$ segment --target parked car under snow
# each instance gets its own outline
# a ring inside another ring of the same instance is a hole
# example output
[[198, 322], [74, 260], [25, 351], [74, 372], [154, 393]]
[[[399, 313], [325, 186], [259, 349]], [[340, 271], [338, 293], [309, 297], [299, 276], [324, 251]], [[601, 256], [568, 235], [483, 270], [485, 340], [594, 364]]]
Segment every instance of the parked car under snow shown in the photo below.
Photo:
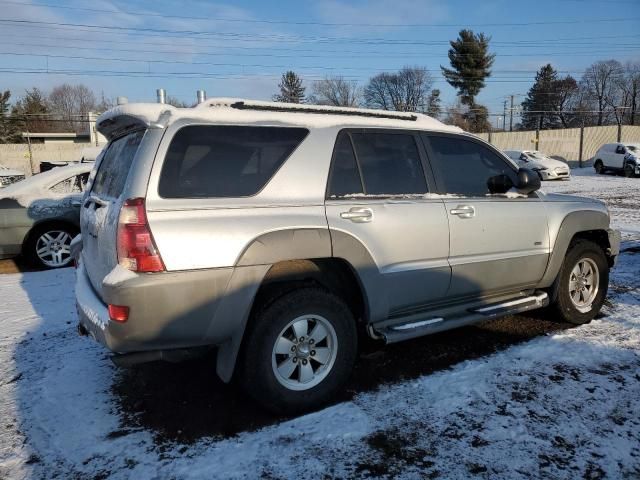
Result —
[[545, 180], [570, 179], [570, 169], [566, 163], [549, 157], [538, 151], [522, 150], [510, 150], [504, 152], [521, 167], [528, 168], [537, 172], [541, 180]]
[[22, 180], [24, 180], [25, 176], [24, 172], [16, 169], [11, 169], [7, 167], [0, 165], [0, 188], [2, 188]]
[[79, 215], [82, 196], [94, 162], [59, 167], [31, 177], [0, 190], [0, 258], [8, 258], [22, 254], [32, 265], [44, 268], [57, 268], [69, 265], [72, 260], [70, 249], [72, 239], [79, 231]]

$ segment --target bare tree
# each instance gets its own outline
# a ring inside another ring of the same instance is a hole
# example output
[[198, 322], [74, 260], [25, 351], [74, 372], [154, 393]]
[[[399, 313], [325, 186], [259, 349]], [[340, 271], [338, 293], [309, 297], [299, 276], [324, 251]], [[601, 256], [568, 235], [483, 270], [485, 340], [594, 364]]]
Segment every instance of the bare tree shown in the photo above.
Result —
[[629, 125], [635, 125], [640, 107], [640, 63], [628, 62], [625, 65], [622, 81], [620, 87], [623, 93], [623, 104], [626, 108], [625, 114], [629, 120]]
[[593, 64], [586, 69], [581, 81], [583, 87], [591, 98], [597, 111], [597, 126], [604, 125], [611, 112], [616, 116], [620, 115], [616, 107], [619, 103], [620, 84], [623, 74], [623, 70], [620, 62], [613, 60], [599, 61]]
[[316, 103], [322, 105], [328, 105], [348, 107], [355, 107], [360, 104], [361, 90], [356, 81], [347, 81], [341, 76], [336, 77], [329, 77], [315, 82], [312, 88], [313, 92], [313, 96], [309, 99], [310, 103]]
[[59, 115], [64, 122], [65, 127], [76, 131], [80, 131], [84, 129], [85, 125], [81, 117], [90, 111], [94, 110], [97, 104], [95, 94], [86, 86], [81, 84], [75, 85], [71, 85], [66, 83], [56, 87], [55, 86], [49, 95], [49, 101], [51, 110], [54, 114]]
[[428, 98], [434, 81], [427, 70], [421, 67], [405, 67], [396, 73], [390, 73], [384, 72], [372, 77], [364, 90], [364, 101], [368, 107], [400, 111], [425, 111], [428, 107]]

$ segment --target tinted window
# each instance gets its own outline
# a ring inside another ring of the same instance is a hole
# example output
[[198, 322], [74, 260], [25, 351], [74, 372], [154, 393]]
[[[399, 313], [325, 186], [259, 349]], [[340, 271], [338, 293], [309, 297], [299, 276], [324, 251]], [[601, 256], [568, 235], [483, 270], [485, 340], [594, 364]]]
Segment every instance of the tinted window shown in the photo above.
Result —
[[372, 195], [421, 194], [428, 192], [427, 186], [418, 151], [413, 134], [359, 133], [353, 133], [352, 137], [364, 182], [365, 194]]
[[138, 131], [117, 139], [110, 144], [101, 161], [95, 178], [93, 183], [92, 192], [98, 195], [118, 198], [122, 192], [127, 179], [132, 162], [144, 134], [144, 131]]
[[427, 138], [434, 155], [430, 160], [433, 166], [439, 173], [446, 193], [469, 196], [483, 196], [489, 193], [487, 182], [490, 177], [501, 174], [506, 174], [516, 183], [516, 172], [510, 167], [508, 163], [488, 148], [480, 144], [460, 137], [428, 136]]
[[306, 136], [309, 131], [300, 128], [229, 126], [189, 126], [178, 131], [172, 140], [162, 169], [158, 192], [162, 197], [169, 198], [242, 197], [253, 195], [263, 188], [279, 168]]
[[363, 190], [361, 180], [351, 142], [348, 133], [343, 132], [339, 134], [335, 147], [328, 193], [328, 197], [338, 197], [353, 194], [364, 193]]

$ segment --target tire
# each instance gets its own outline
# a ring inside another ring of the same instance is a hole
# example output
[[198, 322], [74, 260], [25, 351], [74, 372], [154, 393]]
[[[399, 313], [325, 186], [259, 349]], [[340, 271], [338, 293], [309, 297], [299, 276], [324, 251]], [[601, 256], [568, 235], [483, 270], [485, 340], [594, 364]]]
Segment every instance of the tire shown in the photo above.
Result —
[[635, 176], [634, 167], [631, 165], [627, 163], [624, 167], [624, 176], [628, 178], [632, 178]]
[[[571, 243], [553, 288], [552, 303], [551, 308], [553, 312], [566, 322], [577, 325], [588, 323], [598, 314], [605, 300], [608, 288], [609, 272], [609, 267], [607, 259], [601, 247], [593, 242], [581, 239]], [[588, 272], [592, 272], [589, 284], [580, 279], [581, 272], [589, 278]], [[578, 290], [571, 290], [577, 285]], [[582, 294], [579, 290], [584, 287]]]
[[286, 293], [256, 313], [243, 345], [239, 382], [246, 393], [265, 408], [275, 413], [291, 415], [317, 408], [332, 399], [345, 385], [351, 373], [357, 354], [357, 332], [354, 317], [345, 302], [335, 295], [320, 288], [306, 287]]
[[23, 246], [23, 255], [29, 264], [35, 267], [45, 269], [52, 269], [65, 267], [71, 265], [72, 260], [70, 249], [71, 240], [76, 236], [78, 232], [77, 228], [67, 224], [61, 223], [48, 223], [48, 224], [37, 226], [30, 232], [28, 237]]
[[605, 173], [605, 169], [602, 161], [597, 159], [594, 165], [594, 168], [597, 174], [603, 174]]

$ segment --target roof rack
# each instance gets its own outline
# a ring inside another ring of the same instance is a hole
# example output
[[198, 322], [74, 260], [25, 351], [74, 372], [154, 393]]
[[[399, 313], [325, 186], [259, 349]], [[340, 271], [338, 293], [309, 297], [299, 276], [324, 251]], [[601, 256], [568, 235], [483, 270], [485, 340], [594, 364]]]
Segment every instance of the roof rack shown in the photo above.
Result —
[[283, 112], [306, 113], [354, 116], [358, 116], [378, 118], [395, 119], [410, 121], [417, 121], [418, 117], [416, 114], [405, 112], [385, 112], [373, 110], [337, 107], [329, 106], [321, 106], [286, 104], [280, 104], [268, 102], [255, 102], [237, 101], [230, 104], [230, 107], [239, 110], [249, 110]]

